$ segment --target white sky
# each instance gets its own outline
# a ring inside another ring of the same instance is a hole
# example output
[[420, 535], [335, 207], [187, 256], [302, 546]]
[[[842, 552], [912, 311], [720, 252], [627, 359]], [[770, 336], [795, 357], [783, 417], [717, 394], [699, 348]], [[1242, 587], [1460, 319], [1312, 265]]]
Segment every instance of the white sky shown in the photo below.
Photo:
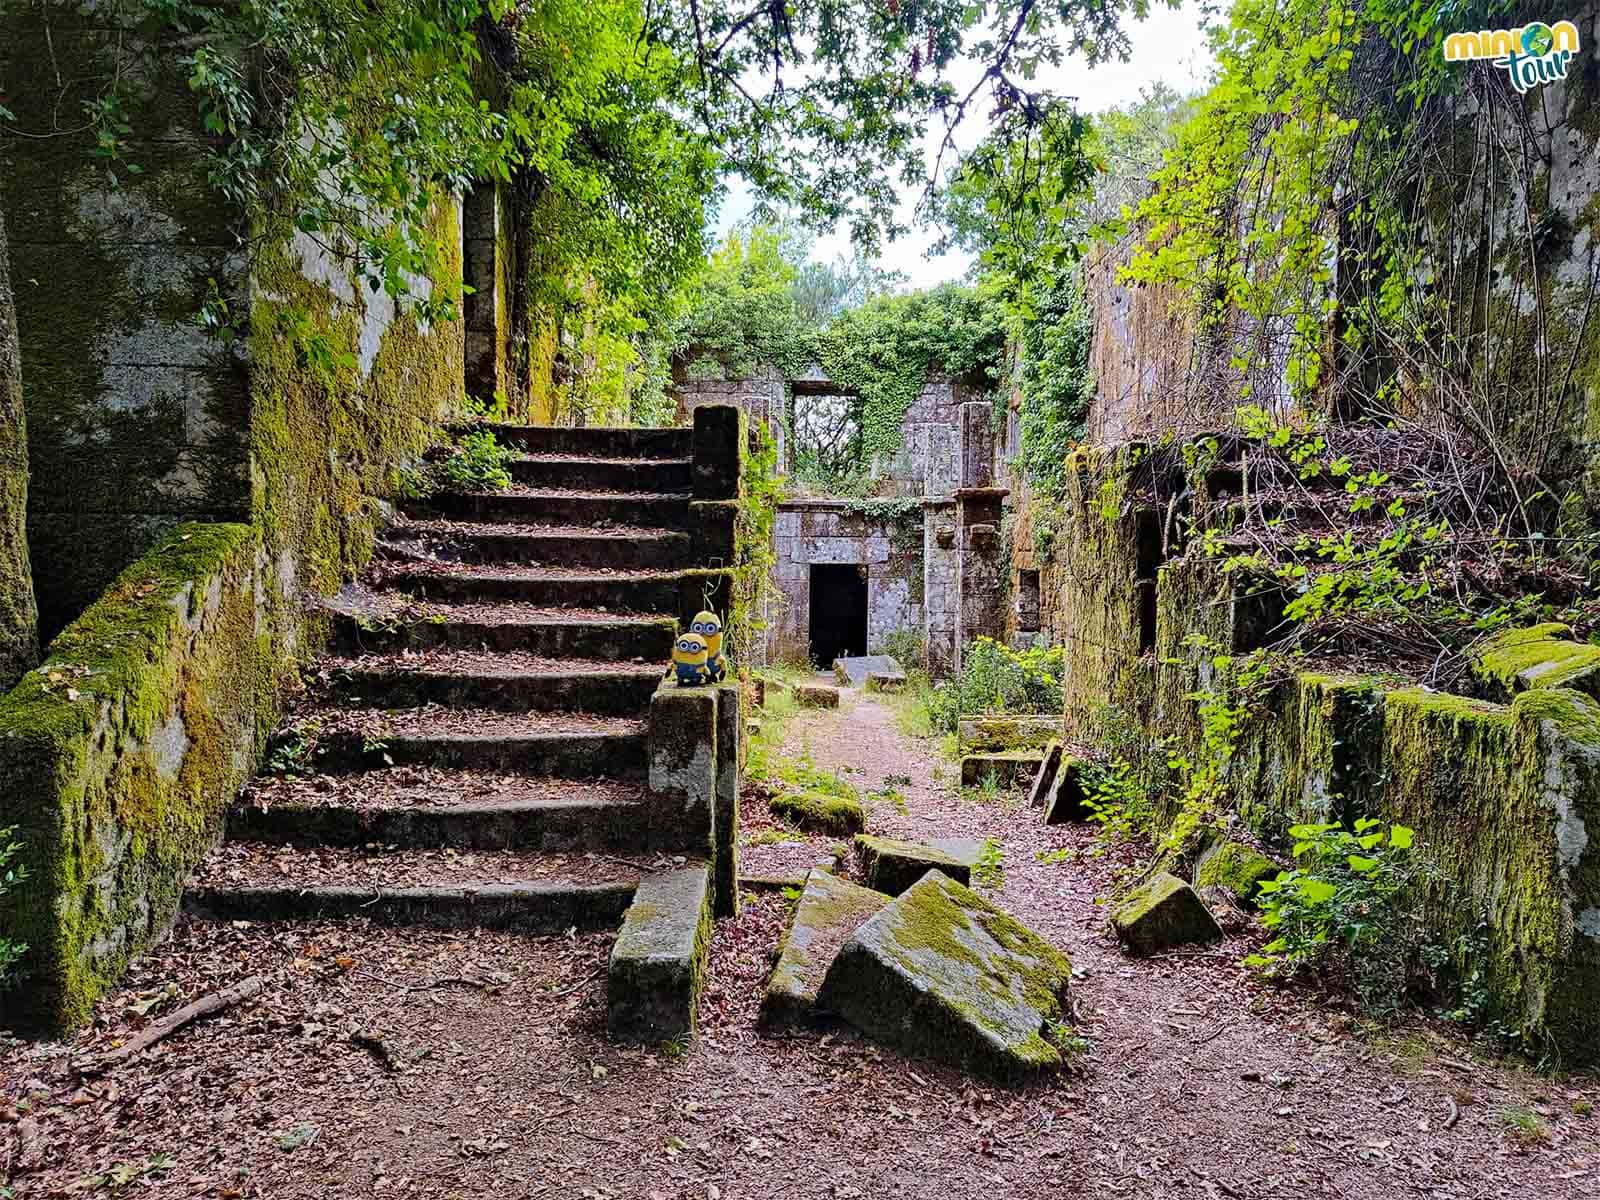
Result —
[[[1081, 59], [1069, 58], [1059, 68], [1041, 70], [1033, 85], [1077, 100], [1081, 111], [1094, 112], [1136, 101], [1141, 90], [1160, 80], [1180, 92], [1199, 90], [1206, 83], [1212, 59], [1201, 27], [1201, 3], [1189, 0], [1181, 10], [1157, 9], [1144, 21], [1132, 23], [1133, 51], [1128, 62], [1112, 61], [1091, 69]], [[931, 258], [925, 253], [935, 240], [934, 232], [913, 226], [909, 233], [885, 247], [879, 265], [907, 274], [911, 288], [924, 288], [963, 277], [971, 257], [960, 253]], [[719, 239], [752, 209], [749, 189], [742, 181], [734, 181], [714, 229]], [[851, 253], [848, 230], [842, 227], [817, 239], [812, 258], [826, 262]], [[966, 123], [956, 132], [957, 145], [963, 152], [976, 144], [986, 132], [983, 106], [976, 101]], [[901, 219], [909, 224], [920, 189], [902, 188]], [[926, 149], [931, 164], [938, 147], [939, 133], [932, 133]]]

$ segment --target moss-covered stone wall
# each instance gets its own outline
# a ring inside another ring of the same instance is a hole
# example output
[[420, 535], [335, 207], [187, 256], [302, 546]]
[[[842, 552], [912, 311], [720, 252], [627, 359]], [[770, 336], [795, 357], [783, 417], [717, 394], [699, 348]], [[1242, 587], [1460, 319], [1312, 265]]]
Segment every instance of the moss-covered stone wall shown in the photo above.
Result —
[[[163, 530], [184, 519], [243, 519], [248, 511], [245, 363], [236, 348], [208, 337], [194, 319], [209, 296], [241, 301], [246, 271], [234, 215], [207, 184], [204, 137], [174, 51], [139, 24], [133, 4], [40, 0], [0, 8], [0, 82], [17, 122], [0, 126], [0, 201], [9, 219], [32, 469], [29, 524], [43, 634], [52, 637]], [[130, 128], [116, 162], [95, 153], [97, 132], [84, 118], [84, 105], [105, 95], [115, 76]]]
[[5, 222], [0, 213], [0, 689], [8, 689], [38, 658], [37, 611], [26, 532], [28, 472], [25, 413]]
[[[1375, 817], [1415, 828], [1419, 852], [1440, 869], [1427, 897], [1429, 934], [1464, 978], [1477, 974], [1489, 991], [1491, 1017], [1522, 1034], [1531, 1049], [1576, 1063], [1600, 1060], [1600, 891], [1600, 701], [1568, 685], [1586, 686], [1587, 651], [1548, 626], [1504, 636], [1483, 648], [1480, 674], [1499, 681], [1505, 703], [1445, 694], [1376, 677], [1293, 672], [1256, 697], [1228, 758], [1225, 777], [1233, 817], [1280, 851], [1287, 851], [1293, 824]], [[1220, 575], [1198, 556], [1173, 554], [1156, 568], [1154, 645], [1141, 652], [1140, 576], [1148, 571], [1149, 543], [1141, 555], [1141, 446], [1125, 446], [1081, 454], [1074, 465], [1063, 566], [1046, 617], [1068, 654], [1064, 686], [1068, 735], [1093, 744], [1128, 722], [1191, 759], [1203, 755], [1197, 693], [1235, 694], [1216, 657], [1246, 650], [1255, 615], [1246, 581]]]
[[257, 634], [255, 533], [244, 524], [181, 524], [123, 572], [103, 596], [57, 637], [46, 660], [0, 701], [0, 783], [4, 824], [16, 824], [29, 880], [0, 900], [0, 927], [28, 945], [18, 986], [0, 993], [0, 1026], [33, 1032], [56, 1032], [83, 1021], [97, 995], [116, 980], [129, 961], [166, 930], [176, 911], [184, 878], [220, 834], [225, 807], [252, 770], [262, 736], [259, 706], [272, 674], [271, 649]]

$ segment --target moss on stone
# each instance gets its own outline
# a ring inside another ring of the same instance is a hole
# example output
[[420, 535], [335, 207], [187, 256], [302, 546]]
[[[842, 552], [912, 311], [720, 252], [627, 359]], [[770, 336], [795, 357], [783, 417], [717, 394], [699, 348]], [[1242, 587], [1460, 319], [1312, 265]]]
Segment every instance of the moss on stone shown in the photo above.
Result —
[[762, 1006], [762, 1018], [765, 1023], [790, 1024], [806, 1021], [816, 1014], [817, 997], [832, 960], [849, 935], [889, 903], [890, 897], [838, 878], [829, 871], [814, 868], [809, 874], [789, 928], [779, 949], [778, 961], [769, 980]]
[[6, 1022], [30, 1031], [57, 1032], [78, 1023], [132, 957], [162, 933], [176, 912], [183, 880], [220, 833], [224, 808], [254, 766], [256, 705], [270, 666], [257, 649], [252, 569], [256, 542], [248, 526], [186, 524], [126, 570], [102, 598], [56, 638], [49, 658], [0, 701], [0, 791], [10, 798], [31, 883], [0, 900], [0, 921], [31, 949], [20, 968], [24, 986], [6, 999]]
[[1222, 937], [1222, 929], [1189, 884], [1172, 874], [1160, 873], [1130, 894], [1113, 909], [1110, 920], [1117, 935], [1135, 953], [1150, 953], [1176, 945], [1213, 940]]
[[1552, 622], [1504, 632], [1488, 640], [1474, 657], [1473, 670], [1480, 679], [1495, 686], [1505, 699], [1531, 688], [1575, 687], [1593, 693], [1600, 689], [1600, 646], [1578, 643], [1570, 639], [1570, 626]]
[[860, 801], [812, 790], [802, 791], [781, 791], [770, 798], [769, 805], [776, 816], [806, 830], [842, 835], [858, 833], [865, 826], [865, 812]]
[[1259, 902], [1261, 881], [1276, 879], [1281, 870], [1274, 861], [1252, 846], [1233, 840], [1222, 840], [1202, 854], [1195, 870], [1193, 885], [1200, 890], [1213, 887], [1225, 889], [1244, 902], [1253, 905]]
[[930, 869], [936, 868], [963, 883], [969, 879], [972, 863], [944, 850], [924, 844], [858, 833], [854, 840], [855, 850], [861, 861], [863, 875], [870, 888], [893, 895], [898, 895], [913, 885]]

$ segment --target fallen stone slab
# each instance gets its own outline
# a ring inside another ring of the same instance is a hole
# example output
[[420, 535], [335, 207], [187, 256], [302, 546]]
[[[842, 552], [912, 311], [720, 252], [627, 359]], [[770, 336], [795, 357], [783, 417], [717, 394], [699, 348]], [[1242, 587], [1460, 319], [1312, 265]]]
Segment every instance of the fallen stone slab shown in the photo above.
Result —
[[904, 673], [882, 672], [875, 671], [868, 675], [866, 686], [867, 692], [880, 692], [895, 693], [903, 691], [907, 683], [907, 677]]
[[990, 753], [1011, 750], [1044, 748], [1051, 740], [1061, 737], [1062, 719], [1057, 715], [1026, 715], [998, 717], [977, 717], [961, 720], [958, 725], [958, 742], [963, 748], [978, 753]]
[[858, 833], [853, 841], [868, 888], [892, 895], [898, 895], [913, 885], [931, 869], [937, 869], [963, 883], [969, 882], [971, 869], [976, 865], [981, 844], [975, 841], [948, 841], [941, 844], [924, 844]]
[[1006, 751], [997, 753], [969, 754], [962, 757], [962, 786], [967, 787], [981, 786], [992, 776], [997, 787], [1004, 788], [1017, 787], [1032, 780], [1042, 760], [1042, 754], [1029, 751]]
[[763, 999], [761, 1018], [767, 1025], [788, 1026], [803, 1024], [817, 1016], [817, 998], [830, 965], [847, 938], [891, 901], [891, 897], [849, 882], [825, 870], [813, 868], [805, 879], [804, 888]]
[[1051, 741], [1046, 747], [1038, 769], [1035, 774], [1029, 795], [1029, 807], [1043, 807], [1053, 785], [1063, 757], [1063, 747], [1059, 741]]
[[806, 684], [797, 684], [792, 691], [796, 702], [800, 707], [821, 708], [837, 708], [839, 704], [839, 692], [837, 688], [824, 685]]
[[841, 686], [864, 688], [873, 672], [904, 677], [904, 667], [891, 655], [869, 655], [855, 657], [842, 657], [835, 660], [833, 666], [836, 682]]
[[1043, 797], [1045, 825], [1089, 820], [1094, 812], [1084, 777], [1086, 763], [1064, 753], [1054, 776]]
[[691, 1037], [695, 1031], [697, 1003], [705, 972], [710, 935], [712, 898], [710, 872], [704, 865], [649, 875], [640, 881], [633, 903], [627, 911], [610, 959], [607, 990], [609, 1037], [618, 1042], [652, 1044]]
[[1131, 951], [1137, 954], [1148, 954], [1179, 945], [1218, 939], [1224, 935], [1221, 927], [1192, 887], [1177, 876], [1164, 872], [1156, 875], [1113, 908], [1111, 919], [1116, 934]]
[[1216, 888], [1226, 890], [1240, 901], [1253, 907], [1259, 906], [1261, 881], [1276, 879], [1280, 871], [1278, 864], [1253, 846], [1234, 840], [1223, 840], [1208, 848], [1196, 862], [1192, 885], [1203, 894], [1207, 889]]
[[829, 967], [816, 1002], [819, 1008], [841, 1015], [868, 1036], [909, 1055], [929, 1058], [1003, 1081], [1018, 1081], [1064, 1064], [1065, 1057], [1053, 1039], [1063, 1034], [1072, 963], [1064, 953], [963, 885], [935, 869], [851, 933]]

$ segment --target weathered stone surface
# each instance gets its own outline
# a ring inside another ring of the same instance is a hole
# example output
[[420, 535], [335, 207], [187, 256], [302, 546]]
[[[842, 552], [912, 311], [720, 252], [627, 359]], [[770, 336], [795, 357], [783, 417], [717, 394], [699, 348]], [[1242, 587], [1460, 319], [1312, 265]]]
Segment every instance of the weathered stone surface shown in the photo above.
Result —
[[926, 844], [858, 834], [854, 842], [868, 887], [896, 896], [908, 888], [934, 867], [964, 884], [969, 880], [972, 867], [976, 864], [979, 848], [978, 842], [951, 841], [940, 844]]
[[1193, 879], [1194, 888], [1202, 892], [1209, 888], [1225, 889], [1242, 902], [1255, 906], [1259, 901], [1259, 882], [1276, 878], [1280, 871], [1278, 864], [1257, 849], [1245, 843], [1233, 840], [1223, 840], [1208, 848], [1196, 863]]
[[964, 719], [958, 724], [958, 737], [960, 745], [972, 752], [983, 753], [1044, 748], [1052, 740], [1060, 736], [1061, 720], [1058, 715], [979, 717]]
[[817, 998], [828, 969], [847, 937], [890, 902], [891, 897], [849, 882], [825, 870], [813, 868], [805, 878], [804, 889], [768, 984], [762, 1007], [762, 1021], [773, 1025], [791, 1025], [804, 1023], [815, 1015]]
[[1090, 819], [1091, 811], [1087, 803], [1087, 792], [1081, 775], [1085, 764], [1079, 759], [1063, 754], [1052, 782], [1046, 790], [1044, 800], [1044, 824], [1056, 824]]
[[732, 404], [703, 404], [693, 410], [694, 448], [692, 465], [693, 493], [696, 500], [723, 500], [738, 496], [742, 444], [745, 437], [746, 425], [744, 411]]
[[1055, 783], [1056, 776], [1063, 758], [1063, 750], [1060, 741], [1052, 741], [1047, 746], [1031, 787], [1029, 797], [1029, 807], [1042, 807]]
[[687, 835], [685, 847], [714, 860], [716, 835], [718, 713], [716, 688], [680, 688], [666, 676], [651, 699], [648, 729], [648, 778], [650, 790], [664, 811], [681, 816]]
[[839, 704], [839, 692], [837, 688], [822, 685], [806, 684], [797, 684], [794, 689], [795, 700], [801, 707], [824, 708], [837, 708]]
[[1473, 672], [1483, 681], [1497, 688], [1503, 698], [1534, 688], [1566, 687], [1600, 698], [1600, 646], [1573, 641], [1570, 626], [1552, 622], [1503, 632], [1489, 639], [1473, 656]]
[[1067, 956], [968, 888], [935, 869], [865, 923], [846, 940], [828, 970], [817, 1003], [822, 1009], [840, 1014], [871, 1037], [908, 1054], [930, 1058], [1005, 1081], [1019, 1080], [1062, 1064], [1062, 1054], [1050, 1038], [1064, 1014], [1072, 967]]
[[718, 917], [736, 916], [738, 912], [739, 798], [742, 767], [742, 699], [739, 683], [730, 681], [716, 686], [717, 705], [714, 836], [715, 840], [714, 876], [714, 911]]
[[648, 876], [640, 882], [632, 905], [628, 909], [610, 959], [607, 990], [609, 1036], [616, 1041], [650, 1044], [689, 1037], [695, 1031], [697, 1003], [704, 977], [710, 934], [712, 892], [710, 871], [702, 865]]
[[835, 660], [833, 667], [836, 681], [840, 686], [865, 687], [871, 674], [875, 672], [904, 676], [903, 666], [891, 655], [868, 655], [859, 657], [843, 657]]
[[877, 692], [896, 693], [904, 690], [908, 679], [904, 673], [882, 672], [874, 671], [867, 676], [866, 690], [870, 692]]
[[774, 814], [802, 829], [839, 835], [848, 835], [861, 831], [865, 824], [865, 812], [860, 801], [852, 798], [831, 795], [817, 791], [783, 791], [773, 795], [768, 804]]
[[28, 477], [27, 441], [17, 333], [4, 220], [0, 214], [0, 691], [9, 690], [19, 677], [38, 661], [38, 619], [26, 532]]
[[1117, 935], [1132, 952], [1140, 954], [1152, 953], [1172, 946], [1217, 939], [1223, 936], [1223, 931], [1192, 887], [1177, 876], [1161, 872], [1113, 908], [1111, 919]]
[[1042, 754], [1025, 751], [1007, 751], [1007, 752], [965, 755], [962, 759], [962, 786], [981, 786], [992, 776], [996, 786], [1007, 789], [1031, 781], [1042, 760]]

